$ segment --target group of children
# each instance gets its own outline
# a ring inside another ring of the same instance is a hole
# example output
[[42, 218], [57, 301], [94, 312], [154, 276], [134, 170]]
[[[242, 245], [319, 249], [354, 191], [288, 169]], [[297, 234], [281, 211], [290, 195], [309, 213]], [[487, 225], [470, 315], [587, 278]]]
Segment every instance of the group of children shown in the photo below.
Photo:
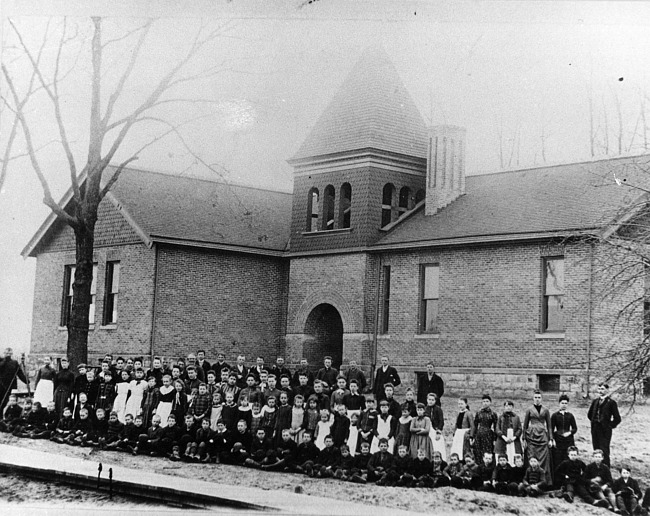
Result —
[[[234, 372], [221, 367], [219, 383], [214, 369], [203, 373], [205, 381], [199, 379], [196, 367], [189, 367], [182, 374], [177, 366], [166, 372], [157, 365], [146, 374], [140, 366], [119, 371], [120, 381], [114, 382], [111, 364], [105, 360], [98, 375], [90, 368], [81, 367], [68, 403], [59, 412], [53, 399], [44, 407], [27, 399], [21, 408], [15, 395], [11, 395], [0, 425], [0, 430], [22, 437], [47, 438], [61, 444], [88, 446], [193, 462], [230, 464], [267, 470], [301, 473], [318, 478], [330, 477], [364, 484], [372, 481], [378, 485], [433, 488], [445, 486], [486, 491], [515, 496], [538, 496], [555, 485], [569, 503], [577, 495], [588, 503], [625, 514], [645, 510], [650, 506], [650, 488], [643, 497], [637, 481], [631, 478], [629, 466], [622, 466], [620, 478], [614, 481], [599, 449], [594, 451], [593, 462], [586, 466], [578, 457], [577, 447], [568, 447], [568, 456], [555, 469], [555, 483], [533, 455], [526, 458], [527, 466], [521, 453], [501, 453], [492, 446], [482, 453], [455, 441], [448, 459], [442, 432], [445, 420], [436, 394], [429, 393], [426, 404], [415, 403], [413, 390], [407, 389], [404, 403], [396, 402], [393, 384], [386, 384], [382, 399], [360, 393], [358, 382], [338, 376], [335, 387], [317, 379], [310, 385], [308, 372], [297, 374], [297, 384], [285, 373], [278, 377], [264, 370], [246, 375], [244, 388]], [[456, 427], [462, 430], [461, 410]]]

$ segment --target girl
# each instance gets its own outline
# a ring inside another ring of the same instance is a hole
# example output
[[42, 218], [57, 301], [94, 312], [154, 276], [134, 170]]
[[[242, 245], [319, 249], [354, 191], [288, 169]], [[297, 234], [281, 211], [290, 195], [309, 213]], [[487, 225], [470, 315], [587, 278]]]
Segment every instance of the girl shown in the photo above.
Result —
[[410, 407], [408, 403], [404, 403], [401, 407], [402, 414], [398, 421], [398, 427], [395, 442], [395, 448], [398, 449], [400, 445], [405, 445], [409, 450], [410, 440], [411, 440], [410, 425], [413, 418], [410, 413]]
[[513, 411], [515, 404], [511, 401], [504, 402], [504, 410], [503, 414], [499, 416], [497, 423], [496, 430], [497, 440], [495, 446], [495, 454], [500, 455], [507, 455], [509, 464], [514, 467], [514, 459], [517, 454], [521, 455], [523, 453], [520, 438], [522, 434], [522, 427], [520, 419]]
[[218, 431], [217, 424], [221, 418], [222, 410], [222, 397], [220, 392], [216, 391], [212, 394], [212, 407], [210, 419], [211, 423], [210, 428], [215, 431]]
[[385, 437], [388, 441], [388, 450], [391, 454], [395, 451], [394, 447], [395, 443], [394, 435], [396, 434], [397, 428], [397, 422], [389, 412], [389, 404], [388, 400], [382, 400], [380, 403], [380, 413], [377, 422], [377, 438], [372, 440], [371, 450], [371, 454], [376, 453], [379, 449], [379, 440]]
[[125, 423], [126, 407], [127, 399], [130, 392], [130, 373], [126, 370], [122, 370], [121, 375], [116, 386], [117, 395], [114, 401], [113, 407], [113, 411], [117, 413], [118, 419], [121, 423]]
[[237, 421], [242, 420], [246, 421], [247, 428], [250, 428], [252, 419], [252, 409], [249, 403], [248, 398], [244, 397], [239, 397], [239, 403], [237, 417]]
[[460, 457], [464, 457], [467, 453], [471, 453], [474, 436], [474, 418], [469, 408], [467, 398], [459, 398], [458, 403], [459, 412], [457, 416], [454, 435], [452, 444], [451, 453], [456, 453]]
[[316, 397], [312, 395], [308, 400], [308, 407], [305, 413], [303, 425], [303, 434], [305, 430], [306, 431], [310, 432], [313, 437], [317, 425], [320, 418], [320, 416], [318, 409], [318, 401]]
[[141, 409], [141, 413], [143, 420], [143, 428], [147, 429], [151, 425], [152, 417], [155, 412], [160, 400], [160, 391], [158, 387], [156, 387], [156, 380], [155, 376], [150, 376], [147, 381], [148, 386], [146, 395], [143, 399]]
[[147, 383], [144, 379], [144, 372], [142, 368], [139, 368], [134, 370], [134, 378], [130, 383], [129, 388], [130, 394], [127, 400], [125, 410], [125, 414], [130, 414], [134, 417], [142, 413], [142, 406], [144, 395], [148, 387]]
[[63, 410], [66, 406], [70, 406], [71, 398], [74, 386], [74, 374], [69, 369], [69, 360], [64, 356], [61, 360], [61, 369], [56, 373], [54, 381], [54, 393], [55, 409], [59, 417], [63, 415]]
[[495, 434], [494, 430], [498, 419], [496, 413], [491, 410], [491, 397], [486, 393], [482, 398], [482, 407], [477, 413], [475, 417], [475, 425], [476, 429], [474, 447], [474, 457], [483, 459], [485, 451], [493, 455], [494, 451], [493, 445], [495, 440]]
[[427, 393], [427, 407], [425, 407], [425, 415], [431, 419], [431, 431], [430, 436], [432, 443], [432, 450], [440, 452], [443, 460], [446, 460], [446, 448], [444, 438], [442, 432], [444, 425], [444, 417], [441, 407], [437, 403], [437, 395], [434, 393]]
[[252, 407], [251, 421], [250, 430], [250, 434], [255, 436], [257, 429], [261, 427], [262, 420], [263, 416], [262, 409], [259, 403], [255, 402]]
[[41, 406], [46, 407], [50, 401], [54, 400], [54, 382], [56, 371], [51, 367], [52, 357], [45, 357], [44, 361], [45, 361], [44, 365], [39, 369], [36, 378], [36, 386], [33, 398], [33, 402], [40, 402]]
[[359, 431], [358, 426], [359, 415], [356, 413], [352, 413], [350, 416], [350, 431], [348, 440], [347, 444], [350, 450], [350, 454], [354, 457], [356, 454], [356, 450], [357, 448]]
[[167, 420], [169, 415], [172, 411], [174, 401], [176, 397], [177, 390], [171, 385], [171, 376], [168, 374], [163, 374], [163, 385], [159, 388], [160, 394], [159, 401], [154, 414], [160, 417], [160, 426], [164, 428], [167, 426]]
[[277, 410], [277, 414], [275, 426], [275, 443], [278, 448], [282, 442], [282, 431], [291, 428], [292, 418], [292, 408], [288, 403], [289, 397], [287, 392], [282, 391], [279, 396], [280, 404]]
[[329, 410], [323, 409], [320, 413], [320, 419], [317, 424], [314, 435], [315, 439], [315, 443], [317, 447], [322, 451], [325, 447], [325, 437], [329, 435], [331, 431], [331, 427], [333, 423], [333, 418], [329, 417], [331, 416]]
[[185, 384], [179, 379], [174, 382], [173, 385], [174, 392], [172, 398], [172, 405], [170, 413], [174, 414], [176, 418], [176, 421], [183, 421], [188, 408], [188, 398], [185, 392]]
[[262, 414], [261, 427], [265, 430], [266, 434], [266, 438], [272, 441], [274, 436], [274, 432], [277, 416], [276, 400], [275, 396], [271, 396], [267, 399], [267, 403], [262, 409]]
[[417, 416], [411, 421], [410, 430], [411, 435], [410, 448], [412, 458], [418, 458], [418, 449], [422, 449], [426, 459], [431, 460], [432, 454], [432, 442], [429, 436], [431, 429], [431, 421], [425, 414], [425, 406], [421, 402], [416, 405]]
[[305, 411], [303, 407], [304, 399], [302, 395], [299, 394], [294, 397], [294, 405], [291, 412], [290, 434], [295, 442], [299, 444], [302, 440], [303, 429], [302, 429], [305, 417]]

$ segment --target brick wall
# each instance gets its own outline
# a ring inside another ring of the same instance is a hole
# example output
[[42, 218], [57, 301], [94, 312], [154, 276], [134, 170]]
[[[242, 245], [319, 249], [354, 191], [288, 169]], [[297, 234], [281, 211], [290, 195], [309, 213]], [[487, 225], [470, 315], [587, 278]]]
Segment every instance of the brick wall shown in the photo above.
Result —
[[225, 352], [228, 361], [233, 361], [240, 352], [249, 360], [260, 354], [273, 363], [276, 355], [284, 353], [284, 316], [286, 304], [287, 265], [284, 259], [216, 251], [206, 251], [188, 248], [162, 246], [158, 250], [155, 313], [154, 353], [164, 356], [184, 356], [201, 348], [205, 349], [208, 359], [215, 359], [217, 352]]

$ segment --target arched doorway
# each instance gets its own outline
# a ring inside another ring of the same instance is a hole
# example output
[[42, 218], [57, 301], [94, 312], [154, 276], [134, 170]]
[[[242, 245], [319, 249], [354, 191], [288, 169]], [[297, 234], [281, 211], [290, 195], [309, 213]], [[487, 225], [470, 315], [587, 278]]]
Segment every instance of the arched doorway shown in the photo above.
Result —
[[329, 304], [320, 304], [313, 309], [307, 318], [305, 325], [304, 332], [307, 337], [304, 342], [303, 347], [303, 355], [313, 367], [323, 363], [323, 358], [328, 355], [332, 357], [333, 365], [335, 368], [339, 369], [342, 362], [343, 354], [343, 323], [340, 315], [336, 308]]

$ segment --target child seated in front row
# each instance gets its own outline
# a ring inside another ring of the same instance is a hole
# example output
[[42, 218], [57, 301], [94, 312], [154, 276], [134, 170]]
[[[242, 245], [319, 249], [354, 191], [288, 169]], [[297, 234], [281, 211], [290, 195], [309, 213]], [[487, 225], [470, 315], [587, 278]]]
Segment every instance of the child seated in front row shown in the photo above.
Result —
[[465, 462], [461, 469], [460, 473], [458, 475], [451, 477], [450, 483], [452, 487], [468, 489], [473, 489], [480, 488], [482, 483], [478, 473], [478, 466], [475, 462], [473, 456], [470, 452], [465, 455]]
[[512, 468], [508, 462], [508, 458], [506, 454], [500, 454], [498, 457], [498, 461], [493, 471], [492, 482], [494, 490], [498, 494], [508, 494], [509, 490], [509, 484], [511, 481]]
[[512, 496], [518, 496], [519, 492], [519, 485], [523, 482], [526, 471], [522, 455], [520, 454], [515, 454], [514, 459], [514, 463], [515, 465], [511, 467], [510, 474], [510, 480], [508, 486], [508, 494]]
[[576, 446], [571, 446], [567, 449], [569, 458], [561, 462], [556, 470], [555, 477], [558, 484], [562, 485], [563, 497], [568, 503], [573, 503], [576, 494], [582, 498], [586, 502], [591, 504], [594, 500], [586, 489], [584, 483], [583, 479], [586, 466], [578, 457], [578, 450]]
[[605, 508], [609, 508], [613, 511], [616, 507], [616, 500], [611, 487], [613, 483], [611, 472], [608, 466], [603, 463], [604, 454], [602, 450], [596, 448], [592, 455], [593, 461], [585, 468], [584, 478], [587, 484], [586, 486], [594, 500], [592, 505]]
[[539, 464], [539, 462], [536, 457], [529, 457], [529, 466], [527, 469], [522, 482], [518, 487], [519, 495], [524, 496], [536, 497], [542, 494], [544, 489], [547, 485], [546, 472]]
[[638, 503], [642, 495], [637, 480], [631, 477], [631, 468], [627, 465], [623, 465], [619, 468], [620, 476], [613, 484], [612, 488], [616, 498], [616, 506], [622, 516], [637, 514], [638, 510]]
[[11, 394], [8, 399], [8, 403], [6, 407], [1, 421], [0, 422], [0, 431], [5, 432], [12, 432], [15, 426], [20, 419], [22, 415], [23, 410], [17, 402], [17, 395]]
[[72, 416], [72, 412], [70, 407], [64, 407], [63, 414], [51, 436], [50, 439], [55, 442], [62, 444], [68, 436], [72, 433], [75, 422]]

